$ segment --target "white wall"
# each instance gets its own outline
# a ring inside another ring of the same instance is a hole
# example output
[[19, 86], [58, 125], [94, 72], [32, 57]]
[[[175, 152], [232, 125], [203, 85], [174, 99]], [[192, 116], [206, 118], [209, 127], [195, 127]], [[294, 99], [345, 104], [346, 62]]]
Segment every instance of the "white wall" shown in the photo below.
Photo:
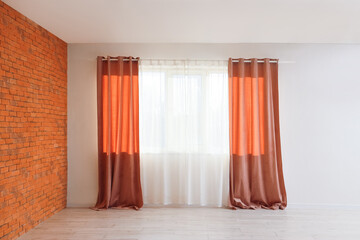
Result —
[[91, 206], [95, 203], [97, 195], [97, 126], [96, 103], [96, 56], [105, 56], [130, 55], [145, 58], [210, 59], [226, 59], [230, 57], [267, 57], [278, 58], [286, 63], [279, 63], [280, 118], [284, 173], [289, 205], [303, 204], [316, 205], [360, 205], [360, 138], [360, 45], [310, 44], [69, 44], [68, 57], [68, 157], [69, 164], [68, 179], [68, 206]]

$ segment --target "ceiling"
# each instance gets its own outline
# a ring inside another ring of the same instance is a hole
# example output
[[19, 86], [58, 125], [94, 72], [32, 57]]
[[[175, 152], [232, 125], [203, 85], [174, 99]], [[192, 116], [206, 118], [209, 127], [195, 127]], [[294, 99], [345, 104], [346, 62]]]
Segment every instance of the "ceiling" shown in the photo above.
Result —
[[68, 43], [117, 43], [121, 42], [200, 43], [360, 43], [360, 0], [354, 0], [25, 0], [3, 0], [3, 1]]

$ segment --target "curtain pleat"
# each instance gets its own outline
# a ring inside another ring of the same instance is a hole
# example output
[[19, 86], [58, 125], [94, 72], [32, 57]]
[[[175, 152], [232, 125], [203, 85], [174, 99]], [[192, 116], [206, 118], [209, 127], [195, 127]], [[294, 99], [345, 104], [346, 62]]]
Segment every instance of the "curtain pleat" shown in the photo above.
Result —
[[280, 142], [278, 95], [278, 63], [270, 63], [270, 59], [264, 59], [264, 63], [252, 58], [250, 63], [240, 59], [236, 62], [229, 58], [228, 72], [229, 70], [229, 92], [230, 148], [230, 206], [237, 208], [254, 209], [258, 208], [277, 209], [283, 209], [287, 206], [287, 201], [283, 175]]
[[111, 61], [110, 56], [104, 62], [102, 57], [98, 57], [97, 62], [98, 73], [97, 78], [98, 120], [98, 148], [99, 190], [97, 202], [93, 209], [120, 208], [132, 208], [137, 209], [141, 208], [143, 204], [140, 177], [139, 134], [139, 126], [138, 61], [133, 61], [132, 57], [127, 58], [119, 57], [115, 61]]

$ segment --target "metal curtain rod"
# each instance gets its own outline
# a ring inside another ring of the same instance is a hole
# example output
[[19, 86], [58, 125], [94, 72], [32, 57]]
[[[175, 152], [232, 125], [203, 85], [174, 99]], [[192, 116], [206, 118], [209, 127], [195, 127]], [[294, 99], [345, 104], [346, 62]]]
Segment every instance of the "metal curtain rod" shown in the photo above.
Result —
[[[110, 57], [110, 61], [118, 61], [118, 58], [116, 57]], [[137, 61], [140, 59], [138, 58], [132, 58], [132, 61]], [[131, 59], [127, 58], [123, 58], [123, 61], [128, 61]], [[103, 57], [102, 61], [108, 61], [108, 58], [105, 58]]]
[[[272, 59], [268, 61], [270, 62], [268, 63], [278, 63], [279, 61], [274, 59]], [[253, 61], [250, 59], [244, 59], [244, 62], [246, 63], [250, 63]], [[258, 58], [257, 63], [263, 63], [266, 61], [263, 59], [259, 59]], [[232, 62], [239, 62], [239, 59], [232, 59]]]
[[[276, 60], [269, 60], [269, 63], [277, 63], [280, 61]], [[244, 62], [246, 63], [250, 63], [253, 61], [249, 59], [245, 59]], [[110, 61], [118, 61], [118, 58], [110, 58]], [[260, 63], [264, 63], [265, 61], [261, 59], [258, 59], [257, 62]], [[239, 59], [232, 59], [232, 62], [239, 62]], [[132, 60], [133, 62], [138, 61], [140, 60], [136, 58], [133, 58]], [[124, 58], [123, 61], [130, 61], [130, 59]], [[109, 59], [106, 58], [102, 59], [102, 61], [109, 61], [107, 60]], [[144, 60], [158, 60], [156, 59], [141, 59]], [[172, 60], [170, 59], [165, 59], [168, 60]], [[203, 60], [198, 60], [201, 61], [205, 61]]]

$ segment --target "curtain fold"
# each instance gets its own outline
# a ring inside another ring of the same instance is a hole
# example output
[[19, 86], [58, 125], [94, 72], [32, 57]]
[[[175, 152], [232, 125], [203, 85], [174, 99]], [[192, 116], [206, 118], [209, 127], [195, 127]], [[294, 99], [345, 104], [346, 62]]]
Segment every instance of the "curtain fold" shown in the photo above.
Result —
[[132, 208], [137, 209], [141, 208], [143, 204], [140, 177], [139, 133], [139, 111], [138, 78], [138, 58], [134, 62], [132, 57], [117, 57], [117, 59], [108, 57], [104, 62], [104, 57], [97, 57], [97, 81], [98, 135], [98, 150], [99, 190], [97, 202], [94, 208], [96, 210], [110, 208]]
[[141, 154], [141, 172], [144, 201], [145, 205], [196, 206], [220, 207], [228, 204], [229, 189], [228, 185], [229, 173], [228, 89], [227, 61], [166, 60], [141, 60], [139, 81], [140, 89], [140, 132]]
[[258, 59], [251, 59], [251, 62], [245, 62], [245, 59], [239, 59], [235, 62], [230, 57], [228, 65], [229, 79], [230, 155], [230, 205], [235, 208], [256, 209], [256, 208], [279, 209], [284, 209], [287, 204], [286, 192], [283, 177], [280, 142], [279, 119], [278, 92], [278, 63], [270, 63], [270, 59], [266, 59], [262, 62], [258, 62]]

